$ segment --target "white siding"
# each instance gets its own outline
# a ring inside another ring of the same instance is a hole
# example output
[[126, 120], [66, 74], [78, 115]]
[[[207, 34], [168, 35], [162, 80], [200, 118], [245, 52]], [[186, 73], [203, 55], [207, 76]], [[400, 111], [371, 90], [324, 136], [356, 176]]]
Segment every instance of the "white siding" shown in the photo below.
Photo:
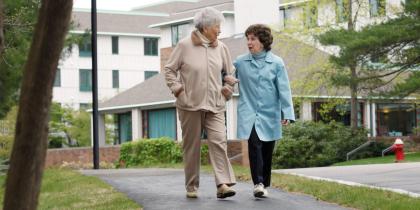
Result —
[[[159, 71], [160, 67], [160, 56], [144, 56], [144, 42], [143, 37], [125, 36], [119, 36], [119, 54], [112, 54], [111, 36], [102, 35], [98, 37], [98, 94], [99, 100], [109, 99], [118, 93], [138, 84], [144, 80], [144, 71]], [[70, 56], [61, 60], [58, 68], [61, 70], [61, 87], [54, 87], [53, 94], [53, 101], [68, 105], [78, 110], [80, 103], [91, 103], [92, 93], [79, 91], [79, 69], [92, 69], [91, 57], [79, 57], [78, 47], [75, 45]], [[112, 70], [119, 70], [119, 88], [117, 89], [112, 87]]]

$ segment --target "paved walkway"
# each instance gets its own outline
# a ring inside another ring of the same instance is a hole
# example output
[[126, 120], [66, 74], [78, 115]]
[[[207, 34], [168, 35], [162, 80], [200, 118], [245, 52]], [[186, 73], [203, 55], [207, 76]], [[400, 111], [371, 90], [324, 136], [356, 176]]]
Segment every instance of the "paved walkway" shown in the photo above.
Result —
[[83, 170], [82, 173], [99, 177], [143, 206], [145, 210], [223, 210], [227, 209], [232, 210], [283, 210], [300, 210], [304, 209], [321, 210], [346, 209], [337, 205], [318, 201], [312, 197], [304, 195], [287, 193], [283, 191], [275, 189], [269, 189], [269, 198], [263, 199], [255, 199], [252, 194], [252, 184], [241, 182], [234, 186], [238, 194], [233, 197], [226, 199], [216, 199], [216, 190], [213, 176], [208, 174], [201, 174], [200, 186], [198, 199], [189, 199], [185, 197], [184, 182], [184, 175], [182, 170], [178, 169], [114, 169], [112, 170]]
[[409, 195], [415, 197], [420, 197], [420, 163], [393, 163], [391, 164], [383, 164], [361, 165], [348, 166], [326, 167], [310, 168], [294, 169], [274, 170], [275, 173], [280, 173], [293, 174], [315, 179], [322, 180], [332, 181], [350, 185], [358, 185], [384, 189]]

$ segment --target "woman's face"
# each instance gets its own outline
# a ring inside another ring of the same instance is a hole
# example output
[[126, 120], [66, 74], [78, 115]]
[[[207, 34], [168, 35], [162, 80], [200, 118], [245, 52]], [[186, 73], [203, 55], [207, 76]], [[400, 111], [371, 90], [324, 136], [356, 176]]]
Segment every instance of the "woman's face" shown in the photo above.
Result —
[[214, 42], [217, 38], [220, 33], [220, 24], [216, 24], [208, 27], [204, 27], [203, 30], [203, 34], [210, 42]]
[[253, 54], [261, 52], [264, 48], [263, 44], [259, 41], [258, 37], [251, 33], [247, 35], [247, 45], [250, 52], [251, 53]]

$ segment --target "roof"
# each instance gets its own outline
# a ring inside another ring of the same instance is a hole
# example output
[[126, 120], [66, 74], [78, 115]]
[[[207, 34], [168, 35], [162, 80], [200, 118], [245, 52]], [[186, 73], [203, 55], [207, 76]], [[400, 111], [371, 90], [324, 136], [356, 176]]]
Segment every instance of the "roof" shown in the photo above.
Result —
[[[174, 106], [175, 99], [166, 84], [163, 74], [158, 74], [153, 77], [123, 92], [104, 102], [99, 105], [100, 111], [126, 108], [143, 107], [154, 105], [162, 105], [164, 104]], [[278, 35], [275, 40], [272, 51], [277, 55], [283, 58], [291, 82], [300, 80], [304, 81], [305, 74], [301, 74], [309, 67], [315, 66], [322, 67], [316, 63], [326, 62], [329, 55], [323, 52], [285, 36]], [[248, 52], [245, 38], [242, 36], [236, 36], [220, 40], [225, 43], [230, 50], [233, 59], [240, 55]], [[299, 95], [299, 90], [293, 89], [293, 95]]]
[[169, 2], [162, 4], [149, 7], [145, 7], [134, 11], [151, 12], [167, 12], [169, 15], [169, 17], [163, 18], [161, 22], [155, 24], [151, 24], [148, 26], [154, 28], [156, 27], [160, 27], [173, 24], [187, 22], [192, 20], [196, 12], [205, 7], [211, 6], [220, 11], [225, 15], [229, 15], [233, 14], [234, 8], [234, 0], [197, 0], [196, 2], [190, 1], [192, 2], [178, 2], [180, 1]]
[[233, 7], [234, 0], [174, 0], [172, 1], [165, 1], [148, 6], [147, 5], [145, 6], [134, 8], [133, 11], [152, 12], [157, 12], [166, 13], [172, 15], [174, 15], [185, 12], [195, 12], [202, 8], [211, 6], [212, 7], [220, 6], [226, 4], [231, 4], [232, 6], [229, 10], [233, 10]]
[[99, 104], [99, 111], [118, 109], [123, 109], [133, 107], [138, 107], [154, 105], [163, 104], [169, 104], [173, 105], [175, 98], [170, 91], [166, 84], [163, 74], [157, 74], [141, 83], [119, 94], [104, 102]]
[[[160, 35], [160, 30], [158, 29], [148, 27], [149, 25], [160, 22], [168, 16], [164, 14], [136, 13], [130, 12], [98, 11], [97, 16], [97, 28], [98, 32], [104, 32], [120, 34], [145, 34]], [[72, 15], [72, 19], [75, 23], [75, 28], [72, 30], [79, 31], [84, 31], [91, 28], [91, 16], [90, 11], [75, 10]]]

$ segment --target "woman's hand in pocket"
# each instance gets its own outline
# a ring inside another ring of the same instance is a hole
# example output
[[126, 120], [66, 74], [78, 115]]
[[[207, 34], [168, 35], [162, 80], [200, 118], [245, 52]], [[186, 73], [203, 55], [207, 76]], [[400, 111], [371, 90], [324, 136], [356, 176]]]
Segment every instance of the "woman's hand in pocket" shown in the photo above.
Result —
[[180, 89], [179, 87], [179, 90], [176, 90], [178, 91], [174, 93], [174, 95], [177, 99], [179, 95], [184, 91], [184, 87], [182, 85]]

